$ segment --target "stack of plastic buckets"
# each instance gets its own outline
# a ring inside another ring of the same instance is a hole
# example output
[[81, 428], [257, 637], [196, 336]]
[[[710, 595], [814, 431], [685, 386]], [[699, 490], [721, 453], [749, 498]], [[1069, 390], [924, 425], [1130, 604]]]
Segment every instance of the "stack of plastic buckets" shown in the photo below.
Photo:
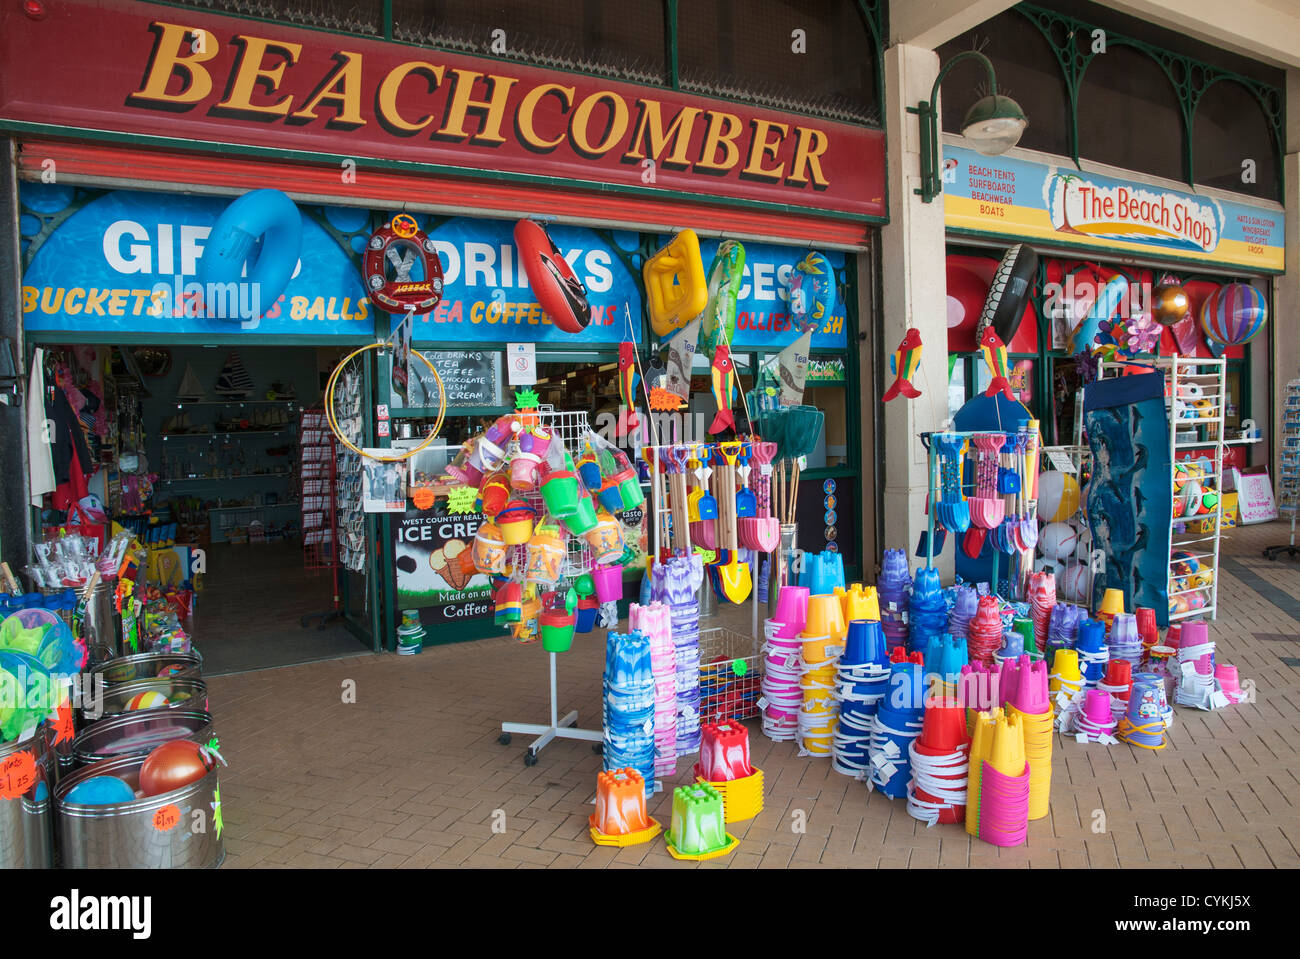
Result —
[[911, 816], [930, 825], [963, 822], [966, 810], [970, 744], [963, 707], [956, 699], [932, 699], [926, 704], [920, 736], [909, 747], [911, 781], [908, 787], [908, 811]]
[[1080, 622], [1086, 619], [1086, 613], [1081, 607], [1072, 604], [1058, 603], [1051, 609], [1045, 653], [1045, 658], [1049, 664], [1053, 662], [1056, 650], [1075, 648], [1077, 642]]
[[[1160, 712], [1166, 730], [1172, 726], [1174, 718], [1173, 706], [1168, 702], [1166, 677], [1152, 672], [1139, 672], [1133, 674], [1130, 690], [1134, 686], [1140, 683], [1150, 684], [1157, 690]], [[1127, 714], [1128, 698], [1126, 695], [1123, 712], [1117, 719]]]
[[1112, 711], [1111, 694], [1105, 690], [1096, 688], [1087, 690], [1082, 708], [1075, 721], [1076, 740], [1080, 742], [1094, 742], [1108, 744], [1115, 742], [1114, 735], [1117, 723]]
[[1126, 712], [1135, 676], [1130, 663], [1126, 660], [1111, 659], [1107, 665], [1106, 673], [1096, 688], [1109, 694], [1112, 714], [1112, 718], [1117, 722]]
[[836, 699], [838, 704], [839, 723], [832, 745], [832, 763], [837, 772], [860, 779], [868, 768], [870, 742], [875, 712], [887, 691], [890, 669], [883, 631], [878, 620], [854, 620], [848, 623], [844, 652], [839, 659]]
[[1028, 592], [1028, 597], [1037, 650], [1045, 650], [1052, 608], [1056, 605], [1056, 596], [1055, 575], [1050, 572], [1039, 572], [1031, 574]]
[[1007, 717], [1001, 708], [978, 715], [972, 738], [966, 826], [968, 834], [997, 846], [1019, 846], [1026, 842], [1028, 829], [1031, 770], [1026, 758], [1020, 715]]
[[738, 845], [738, 840], [726, 832], [723, 800], [720, 794], [706, 782], [676, 788], [673, 793], [670, 829], [665, 837], [669, 852], [674, 858], [688, 860], [705, 860], [728, 854]]
[[1023, 656], [1017, 662], [1004, 664], [1001, 676], [1000, 691], [1008, 717], [1018, 717], [1021, 726], [1025, 757], [1030, 767], [1028, 820], [1045, 818], [1049, 812], [1054, 724], [1046, 663]]
[[961, 668], [959, 679], [959, 697], [967, 711], [967, 734], [973, 733], [976, 715], [982, 711], [988, 711], [1001, 706], [1001, 668], [990, 667], [983, 663], [978, 661], [969, 663]]
[[967, 638], [970, 621], [974, 616], [978, 607], [979, 596], [974, 587], [963, 585], [958, 585], [953, 588], [954, 603], [949, 613], [947, 632], [954, 637]]
[[1159, 632], [1154, 609], [1147, 607], [1138, 607], [1133, 611], [1139, 635], [1142, 643], [1144, 660], [1149, 656], [1150, 650], [1159, 644]]
[[599, 772], [597, 777], [596, 810], [589, 818], [589, 833], [596, 844], [623, 847], [647, 842], [661, 831], [660, 824], [646, 814], [646, 795], [648, 791], [642, 778], [636, 770], [629, 768]]
[[763, 772], [752, 766], [749, 756], [748, 729], [735, 721], [715, 724], [707, 723], [702, 726], [700, 758], [694, 769], [697, 781], [706, 783], [719, 793], [723, 800], [725, 822], [730, 823], [752, 818], [760, 813], [763, 807]]
[[901, 549], [885, 549], [882, 570], [877, 582], [877, 591], [880, 608], [882, 627], [891, 653], [895, 647], [905, 645], [908, 636], [907, 612], [912, 582], [905, 551]]
[[1104, 676], [1107, 664], [1112, 659], [1122, 659], [1126, 657], [1114, 655], [1113, 648], [1108, 646], [1101, 621], [1088, 619], [1083, 621], [1079, 629], [1074, 649], [1076, 653], [1085, 688], [1095, 688]]
[[802, 643], [800, 637], [806, 620], [808, 596], [806, 587], [783, 586], [778, 598], [777, 616], [765, 622], [764, 671], [761, 686], [762, 727], [764, 734], [774, 741], [793, 741], [798, 735], [798, 717], [803, 699], [801, 680]]
[[675, 655], [677, 698], [676, 744], [678, 757], [698, 751], [700, 714], [699, 606], [697, 595], [704, 580], [702, 559], [697, 553], [689, 557], [675, 557], [667, 562], [655, 564], [651, 595], [652, 600], [668, 603], [670, 609]]
[[1159, 684], [1135, 681], [1129, 701], [1127, 715], [1118, 723], [1116, 735], [1120, 741], [1142, 748], [1157, 750], [1165, 747], [1165, 724], [1161, 712], [1161, 704], [1165, 694]]
[[648, 607], [633, 603], [629, 609], [629, 627], [647, 637], [650, 643], [652, 669], [655, 685], [654, 731], [655, 735], [655, 771], [658, 778], [670, 777], [676, 773], [676, 723], [677, 707], [675, 653], [669, 608], [664, 603], [652, 603]]
[[806, 622], [802, 636], [802, 669], [801, 684], [803, 699], [798, 716], [799, 754], [816, 758], [829, 757], [838, 717], [837, 704], [835, 698], [837, 659], [842, 650], [846, 628], [841, 604], [833, 593], [809, 596]]
[[945, 699], [956, 697], [963, 666], [969, 666], [966, 639], [943, 634], [934, 638], [925, 652], [924, 663], [925, 680], [930, 694], [938, 698]]
[[1110, 658], [1127, 660], [1135, 669], [1140, 668], [1144, 653], [1144, 649], [1135, 614], [1119, 613], [1113, 617], [1109, 633], [1109, 646]]
[[1215, 686], [1214, 663], [1215, 644], [1209, 637], [1207, 624], [1203, 622], [1189, 622], [1183, 624], [1177, 655], [1177, 662], [1175, 702], [1179, 705], [1189, 706], [1206, 710], [1215, 708]]
[[633, 769], [643, 778], [647, 797], [653, 794], [655, 781], [655, 739], [653, 726], [655, 713], [655, 688], [650, 641], [640, 632], [623, 634], [610, 631], [607, 635], [606, 668], [604, 678], [604, 736], [603, 757], [605, 771]]
[[945, 632], [948, 622], [948, 611], [937, 568], [924, 567], [918, 571], [913, 583], [909, 606], [909, 634], [908, 651], [926, 653], [932, 640]]
[[976, 612], [968, 627], [968, 655], [971, 662], [981, 662], [987, 665], [993, 664], [995, 654], [1003, 645], [1003, 627], [997, 599], [993, 596], [986, 595], [979, 598]]
[[891, 654], [891, 669], [886, 697], [877, 705], [869, 751], [870, 772], [868, 782], [870, 788], [877, 789], [892, 799], [905, 796], [910, 779], [910, 746], [919, 734], [923, 724], [924, 698], [923, 665], [920, 653], [913, 654], [909, 661], [900, 649], [896, 648]]

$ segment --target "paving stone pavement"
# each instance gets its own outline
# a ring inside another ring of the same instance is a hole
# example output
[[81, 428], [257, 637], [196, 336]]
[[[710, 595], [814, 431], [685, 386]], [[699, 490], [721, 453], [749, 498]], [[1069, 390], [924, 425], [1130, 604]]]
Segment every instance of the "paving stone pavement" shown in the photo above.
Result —
[[[538, 646], [521, 646], [505, 638], [427, 649], [415, 658], [384, 654], [210, 678], [210, 701], [230, 768], [221, 774], [228, 868], [482, 867], [487, 868], [831, 868], [980, 867], [1221, 868], [1300, 867], [1300, 669], [1283, 662], [1300, 656], [1300, 622], [1226, 571], [1221, 574], [1219, 619], [1211, 627], [1220, 662], [1235, 662], [1241, 677], [1256, 682], [1257, 701], [1210, 713], [1179, 707], [1166, 750], [1152, 752], [1123, 745], [1082, 745], [1056, 737], [1050, 817], [1030, 824], [1028, 845], [1005, 850], [971, 839], [960, 825], [927, 827], [908, 816], [905, 801], [892, 801], [833, 771], [827, 761], [797, 757], [794, 743], [771, 743], [751, 720], [751, 759], [766, 774], [765, 810], [755, 819], [728, 826], [741, 845], [728, 857], [703, 863], [671, 860], [661, 839], [625, 849], [596, 847], [586, 831], [600, 758], [586, 742], [555, 741], [530, 768], [521, 761], [529, 738], [517, 734], [509, 747], [498, 744], [501, 721], [542, 722], [548, 714], [547, 657]], [[578, 710], [580, 727], [599, 724], [603, 644], [592, 633], [559, 658], [560, 708]], [[1263, 546], [1286, 541], [1289, 528], [1279, 523], [1232, 530], [1223, 547], [1239, 564], [1290, 596], [1300, 596], [1300, 561], [1262, 559]], [[649, 813], [667, 825], [671, 787], [689, 782], [693, 759], [683, 758], [666, 792], [654, 796]], [[355, 683], [355, 704], [342, 701], [348, 683]]]

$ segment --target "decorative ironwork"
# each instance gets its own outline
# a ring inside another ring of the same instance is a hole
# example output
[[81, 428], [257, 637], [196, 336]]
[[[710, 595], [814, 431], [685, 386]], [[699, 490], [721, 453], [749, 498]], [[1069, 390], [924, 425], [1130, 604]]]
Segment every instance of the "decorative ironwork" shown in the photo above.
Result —
[[[1271, 131], [1276, 158], [1278, 197], [1283, 195], [1283, 165], [1285, 106], [1282, 92], [1275, 87], [1231, 71], [1106, 30], [1107, 47], [1123, 46], [1144, 54], [1157, 64], [1168, 79], [1177, 96], [1183, 123], [1183, 159], [1185, 182], [1195, 188], [1195, 148], [1194, 137], [1196, 110], [1205, 94], [1214, 84], [1225, 81], [1236, 82], [1248, 91], [1258, 103]], [[1089, 42], [1096, 27], [1082, 20], [1026, 3], [1012, 8], [1035, 25], [1045, 38], [1061, 69], [1067, 92], [1069, 111], [1069, 140], [1072, 160], [1080, 167], [1078, 125], [1078, 99], [1086, 71], [1097, 55]]]

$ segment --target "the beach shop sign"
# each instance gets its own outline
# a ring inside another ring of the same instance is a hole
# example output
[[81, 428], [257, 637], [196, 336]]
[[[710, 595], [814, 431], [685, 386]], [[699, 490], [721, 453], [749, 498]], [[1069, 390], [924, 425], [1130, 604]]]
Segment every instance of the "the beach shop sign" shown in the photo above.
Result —
[[1160, 239], [1209, 253], [1217, 249], [1221, 235], [1220, 214], [1214, 207], [1193, 197], [1181, 197], [1162, 191], [1130, 185], [1107, 185], [1093, 182], [1082, 176], [1072, 174], [1055, 178], [1051, 209], [1052, 223], [1057, 231], [1112, 239], [1143, 240]]
[[798, 116], [659, 88], [392, 43], [125, 0], [61, 0], [46, 20], [33, 20], [14, 2], [0, 6], [0, 61], [7, 69], [0, 90], [0, 119], [219, 144], [231, 143], [360, 161], [367, 158], [442, 166], [450, 171], [508, 173], [675, 196], [687, 192], [704, 201], [741, 200], [884, 218], [884, 134], [878, 129]]
[[1050, 244], [1149, 254], [1195, 262], [1244, 266], [1259, 272], [1284, 271], [1285, 214], [1280, 210], [1114, 178], [1065, 166], [1060, 167], [1006, 156], [989, 157], [952, 145], [944, 147], [944, 194], [946, 227], [953, 232], [992, 234], [1006, 240], [1022, 239]]

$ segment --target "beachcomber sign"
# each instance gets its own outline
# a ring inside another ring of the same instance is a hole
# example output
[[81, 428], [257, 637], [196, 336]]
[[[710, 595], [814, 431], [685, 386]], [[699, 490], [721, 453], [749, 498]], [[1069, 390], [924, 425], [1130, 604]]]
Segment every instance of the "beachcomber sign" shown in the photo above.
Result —
[[1052, 244], [1160, 254], [1190, 261], [1244, 266], [1259, 272], [1284, 271], [1284, 214], [1280, 211], [1107, 177], [1066, 166], [1058, 167], [1007, 157], [988, 157], [960, 147], [946, 146], [944, 169], [945, 225], [957, 232], [996, 234], [1009, 239], [1041, 240]]
[[671, 90], [376, 40], [222, 16], [183, 7], [112, 0], [60, 0], [35, 20], [17, 2], [0, 6], [0, 124], [48, 125], [61, 130], [88, 129], [213, 145], [237, 144], [354, 161], [369, 159], [435, 165], [467, 175], [509, 174], [708, 201], [746, 201], [861, 217], [885, 217], [884, 132], [863, 126], [798, 116]]

